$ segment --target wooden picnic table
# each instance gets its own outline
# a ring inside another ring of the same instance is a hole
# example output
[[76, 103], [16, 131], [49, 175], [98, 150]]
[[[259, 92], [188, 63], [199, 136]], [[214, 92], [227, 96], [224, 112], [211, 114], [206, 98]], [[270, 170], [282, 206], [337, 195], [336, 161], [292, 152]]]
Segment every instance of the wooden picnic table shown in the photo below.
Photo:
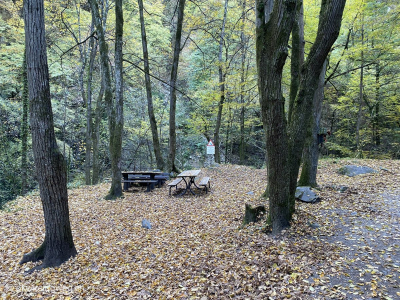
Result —
[[147, 186], [147, 192], [148, 192], [154, 189], [156, 183], [160, 184], [161, 181], [155, 178], [156, 175], [160, 175], [164, 174], [160, 171], [149, 171], [145, 170], [147, 171], [122, 171], [123, 180], [122, 181], [124, 184], [124, 188], [123, 186], [124, 191], [127, 191], [129, 187], [132, 183], [145, 183]]
[[196, 194], [192, 189], [192, 185], [194, 185], [196, 188], [201, 189], [196, 185], [195, 180], [195, 178], [200, 174], [201, 170], [186, 170], [177, 175], [178, 178], [182, 178], [186, 185], [185, 190], [184, 188], [183, 192], [179, 195], [182, 196], [188, 191], [190, 191], [193, 195], [197, 195]]

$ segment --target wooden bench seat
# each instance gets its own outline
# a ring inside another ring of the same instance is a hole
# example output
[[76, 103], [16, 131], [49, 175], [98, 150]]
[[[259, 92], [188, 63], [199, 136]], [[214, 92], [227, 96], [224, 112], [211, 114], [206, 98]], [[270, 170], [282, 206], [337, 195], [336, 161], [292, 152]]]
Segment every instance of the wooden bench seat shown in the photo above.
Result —
[[[207, 194], [208, 191], [208, 188], [211, 188], [210, 187], [210, 177], [203, 177], [198, 185], [201, 186], [203, 186], [205, 189]], [[207, 188], [207, 184], [208, 186]]]
[[127, 180], [122, 180], [122, 183], [124, 183], [124, 190], [128, 190], [129, 185], [131, 185], [128, 183], [133, 183], [146, 184], [147, 188], [146, 192], [150, 192], [151, 190], [152, 185], [153, 185], [156, 183], [158, 183], [158, 180], [142, 179], [129, 179]]
[[171, 188], [175, 186], [176, 189], [177, 187], [177, 186], [182, 180], [182, 178], [177, 178], [168, 184], [169, 188], [169, 194], [171, 197]]

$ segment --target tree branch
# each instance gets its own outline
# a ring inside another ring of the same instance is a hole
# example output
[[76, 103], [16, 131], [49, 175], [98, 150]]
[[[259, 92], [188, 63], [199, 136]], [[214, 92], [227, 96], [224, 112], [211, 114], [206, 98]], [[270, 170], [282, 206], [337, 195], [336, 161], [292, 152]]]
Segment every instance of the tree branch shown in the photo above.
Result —
[[[193, 98], [189, 97], [186, 93], [175, 87], [173, 87], [174, 89], [175, 90], [181, 94], [200, 108], [201, 107]], [[145, 70], [138, 66], [133, 62], [130, 61], [126, 59], [124, 59], [122, 60], [130, 64], [134, 67], [146, 74]], [[170, 87], [172, 86], [167, 82], [160, 78], [152, 74], [148, 73], [147, 73], [149, 76], [165, 84]]]

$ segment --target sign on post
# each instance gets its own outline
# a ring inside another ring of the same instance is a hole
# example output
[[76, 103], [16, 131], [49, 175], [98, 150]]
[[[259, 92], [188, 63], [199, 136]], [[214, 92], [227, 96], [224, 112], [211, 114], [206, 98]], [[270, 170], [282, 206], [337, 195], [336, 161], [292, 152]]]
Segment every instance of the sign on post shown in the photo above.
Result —
[[208, 144], [207, 145], [207, 154], [214, 155], [215, 155], [215, 146], [213, 142], [211, 141], [213, 140], [209, 140]]

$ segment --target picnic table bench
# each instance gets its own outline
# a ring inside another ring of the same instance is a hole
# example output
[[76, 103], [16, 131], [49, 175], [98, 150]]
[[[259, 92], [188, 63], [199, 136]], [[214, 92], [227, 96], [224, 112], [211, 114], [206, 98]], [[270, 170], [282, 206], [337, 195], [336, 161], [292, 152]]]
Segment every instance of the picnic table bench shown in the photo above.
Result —
[[176, 179], [172, 181], [172, 182], [168, 184], [169, 188], [169, 194], [171, 197], [171, 188], [174, 187], [177, 189], [177, 185], [182, 181], [182, 178], [176, 178]]
[[[210, 177], [203, 177], [198, 185], [200, 186], [204, 186], [206, 193], [207, 195], [208, 190], [210, 187]], [[207, 186], [208, 184], [208, 188]]]

